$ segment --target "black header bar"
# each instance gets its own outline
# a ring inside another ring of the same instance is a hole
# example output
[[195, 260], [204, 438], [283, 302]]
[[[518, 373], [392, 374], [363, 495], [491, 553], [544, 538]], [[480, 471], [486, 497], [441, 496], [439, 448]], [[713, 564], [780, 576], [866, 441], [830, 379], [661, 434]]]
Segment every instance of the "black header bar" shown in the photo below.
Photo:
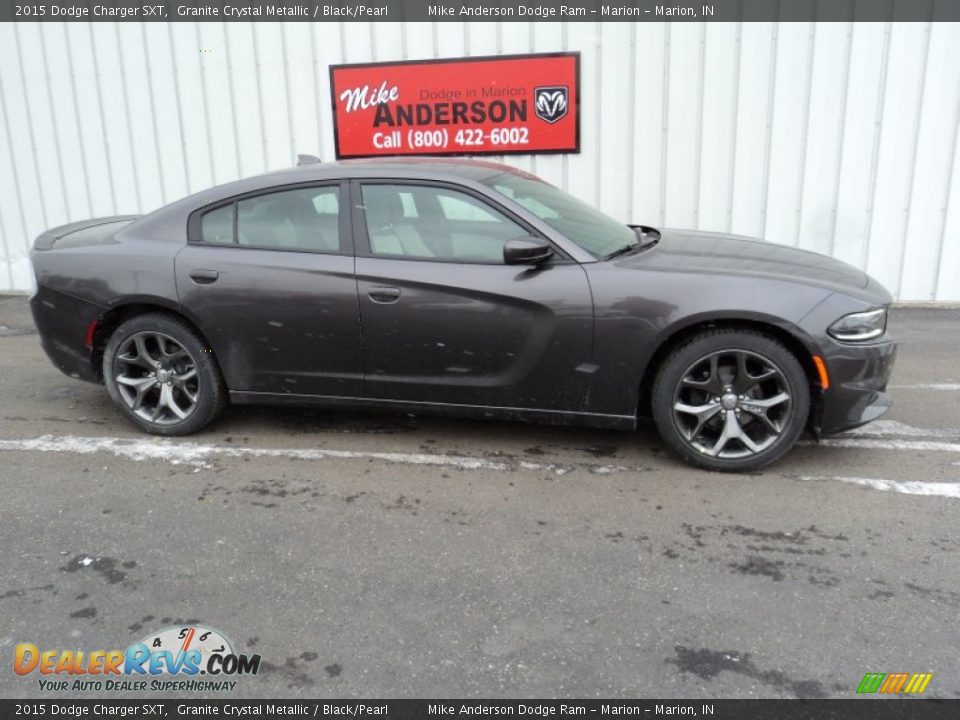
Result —
[[960, 2], [953, 0], [682, 0], [674, 4], [642, 0], [563, 0], [369, 0], [362, 2], [346, 0], [92, 0], [24, 0], [0, 3], [0, 21], [120, 21], [125, 22], [226, 21], [295, 21], [312, 22], [337, 21], [394, 22], [398, 21], [619, 22], [779, 21], [783, 22], [912, 21], [960, 21]]
[[624, 719], [667, 717], [694, 717], [711, 720], [952, 720], [960, 715], [960, 700], [927, 700], [901, 697], [841, 700], [712, 700], [708, 699], [616, 700], [333, 700], [329, 699], [187, 700], [160, 698], [129, 700], [72, 700], [65, 697], [49, 696], [33, 700], [0, 700], [0, 717], [45, 720], [49, 718], [97, 718], [102, 717], [147, 718], [322, 718], [326, 720], [472, 720], [569, 720], [573, 718]]

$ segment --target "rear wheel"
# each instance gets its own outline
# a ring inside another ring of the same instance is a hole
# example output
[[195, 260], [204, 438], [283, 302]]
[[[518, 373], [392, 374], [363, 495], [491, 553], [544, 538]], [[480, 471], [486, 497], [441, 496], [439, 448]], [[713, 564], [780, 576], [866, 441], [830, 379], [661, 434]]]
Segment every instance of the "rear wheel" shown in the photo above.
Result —
[[226, 391], [218, 368], [205, 344], [189, 326], [175, 317], [163, 314], [149, 314], [132, 318], [119, 326], [108, 341], [103, 358], [103, 375], [108, 392], [120, 411], [138, 427], [146, 432], [164, 435], [186, 435], [200, 430], [214, 419], [226, 403]]
[[659, 368], [652, 392], [653, 415], [659, 432], [664, 441], [687, 462], [706, 469], [732, 472], [756, 470], [776, 461], [792, 447], [803, 430], [809, 410], [810, 397], [808, 380], [796, 357], [778, 341], [759, 332], [721, 329], [698, 334], [674, 350]]

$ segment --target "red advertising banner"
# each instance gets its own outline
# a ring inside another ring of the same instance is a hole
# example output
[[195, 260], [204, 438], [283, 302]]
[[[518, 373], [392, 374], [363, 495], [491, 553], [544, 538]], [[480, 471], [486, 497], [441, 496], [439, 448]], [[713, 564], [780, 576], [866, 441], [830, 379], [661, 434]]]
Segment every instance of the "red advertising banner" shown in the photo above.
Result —
[[553, 53], [543, 54], [481, 57], [458, 59], [342, 65], [330, 66], [330, 74], [337, 158], [349, 158], [402, 155], [517, 154], [579, 152], [579, 53]]

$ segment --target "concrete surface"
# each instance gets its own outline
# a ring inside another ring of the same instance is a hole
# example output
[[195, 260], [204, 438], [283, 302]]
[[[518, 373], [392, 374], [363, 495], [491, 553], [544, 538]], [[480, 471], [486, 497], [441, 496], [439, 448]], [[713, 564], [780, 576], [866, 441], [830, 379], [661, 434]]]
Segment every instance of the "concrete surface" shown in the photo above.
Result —
[[960, 697], [957, 618], [960, 611], [960, 365], [960, 310], [896, 310], [891, 329], [903, 345], [893, 380], [896, 405], [885, 420], [819, 446], [806, 442], [766, 472], [748, 476], [715, 475], [686, 468], [666, 452], [650, 427], [634, 434], [601, 431], [294, 409], [231, 409], [210, 430], [190, 439], [160, 441], [137, 434], [113, 409], [103, 389], [64, 377], [44, 357], [22, 296], [0, 299], [0, 696], [38, 696], [37, 674], [22, 679], [11, 672], [14, 644], [27, 641], [52, 649], [119, 649], [164, 626], [194, 621], [222, 630], [241, 652], [262, 654], [264, 671], [239, 680], [234, 697], [548, 697], [851, 697], [864, 672], [933, 672], [926, 697]]

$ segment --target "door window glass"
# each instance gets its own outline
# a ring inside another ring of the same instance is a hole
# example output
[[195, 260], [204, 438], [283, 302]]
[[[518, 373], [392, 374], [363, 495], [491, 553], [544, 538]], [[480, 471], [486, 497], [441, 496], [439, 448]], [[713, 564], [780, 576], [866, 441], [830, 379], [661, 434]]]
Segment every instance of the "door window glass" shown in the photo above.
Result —
[[529, 235], [526, 230], [486, 203], [466, 193], [441, 187], [383, 184], [369, 184], [362, 187], [363, 202], [371, 251], [375, 255], [414, 258], [425, 258], [455, 262], [502, 263], [504, 244], [511, 239]]
[[204, 242], [214, 244], [234, 244], [234, 205], [232, 204], [205, 213], [202, 217], [202, 237]]
[[237, 205], [237, 241], [239, 245], [320, 252], [340, 252], [338, 188], [334, 187], [303, 188], [261, 195], [239, 201]]
[[[215, 244], [233, 244], [250, 247], [321, 252], [339, 252], [341, 248], [339, 225], [339, 187], [313, 187], [281, 191], [251, 197], [206, 213], [202, 218], [201, 230], [203, 242]], [[236, 213], [236, 228], [234, 228], [234, 213]]]

